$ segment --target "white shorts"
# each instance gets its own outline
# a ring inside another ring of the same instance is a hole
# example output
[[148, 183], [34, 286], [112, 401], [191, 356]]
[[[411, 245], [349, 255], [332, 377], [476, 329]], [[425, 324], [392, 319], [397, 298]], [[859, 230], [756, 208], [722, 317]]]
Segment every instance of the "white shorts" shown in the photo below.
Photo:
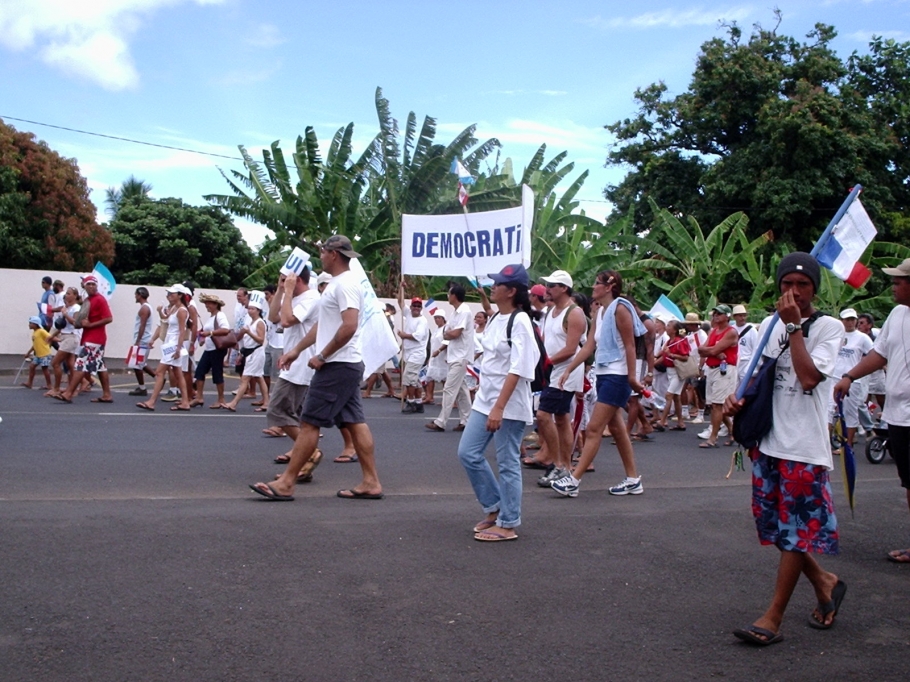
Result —
[[265, 363], [265, 350], [264, 346], [259, 346], [253, 353], [246, 357], [243, 373], [243, 376], [250, 377], [261, 377], [264, 375]]
[[668, 366], [666, 374], [669, 380], [669, 385], [667, 391], [668, 394], [675, 395], [681, 395], [682, 391], [686, 384], [685, 380], [680, 378], [675, 368], [669, 367]]

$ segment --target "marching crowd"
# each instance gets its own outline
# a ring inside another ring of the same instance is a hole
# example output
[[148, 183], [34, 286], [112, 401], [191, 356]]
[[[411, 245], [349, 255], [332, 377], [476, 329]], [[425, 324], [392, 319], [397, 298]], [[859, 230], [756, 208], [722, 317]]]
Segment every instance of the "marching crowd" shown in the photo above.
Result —
[[[890, 450], [910, 502], [910, 259], [883, 271], [892, 278], [896, 306], [879, 331], [870, 315], [847, 308], [834, 317], [814, 310], [820, 279], [819, 263], [810, 255], [796, 252], [783, 258], [777, 270], [777, 315], [753, 324], [744, 305], [714, 305], [707, 322], [692, 312], [679, 319], [647, 314], [624, 290], [621, 274], [608, 270], [596, 274], [589, 297], [577, 292], [572, 274], [558, 270], [533, 285], [523, 265], [510, 265], [493, 274], [490, 294], [477, 287], [484, 311], [472, 313], [464, 286], [453, 280], [446, 289], [451, 312], [411, 298], [400, 328], [402, 413], [421, 414], [439, 403], [439, 413], [423, 425], [432, 432], [445, 432], [457, 407], [458, 455], [484, 515], [472, 528], [476, 540], [487, 542], [515, 541], [521, 521], [522, 466], [544, 470], [538, 483], [565, 497], [576, 497], [606, 434], [614, 440], [626, 477], [608, 490], [613, 495], [641, 495], [645, 488], [635, 460], [635, 446], [654, 442], [656, 433], [704, 424], [699, 448], [734, 446], [734, 419], [747, 403], [735, 395], [740, 383], [757, 376], [758, 360], [776, 363], [767, 405], [773, 419], [751, 450], [754, 514], [760, 542], [779, 548], [780, 563], [771, 606], [756, 622], [733, 634], [761, 647], [781, 640], [780, 621], [800, 574], [810, 579], [819, 602], [808, 623], [823, 630], [834, 624], [847, 584], [821, 567], [812, 555], [838, 553], [838, 533], [828, 473], [834, 466], [829, 430], [835, 415], [842, 414], [851, 446], [858, 431], [873, 428], [870, 400], [889, 430]], [[318, 447], [321, 428], [340, 427], [346, 447], [336, 461], [360, 462], [361, 482], [336, 494], [347, 499], [382, 499], [383, 493], [362, 401], [380, 379], [395, 394], [383, 367], [364, 384], [360, 332], [365, 293], [348, 265], [357, 256], [348, 238], [337, 234], [321, 245], [322, 274], [312, 282], [309, 270], [285, 276], [262, 292], [237, 291], [242, 312], [231, 326], [216, 295], [198, 296], [207, 314], [200, 314], [189, 282], [167, 288], [167, 305], [152, 311], [145, 288], [136, 289], [135, 347], [148, 350], [160, 342], [161, 360], [154, 373], [139, 359], [132, 363], [139, 386], [130, 394], [146, 396], [145, 374], [156, 379], [151, 394], [136, 407], [153, 411], [168, 380], [179, 412], [203, 406], [204, 383], [209, 374], [219, 397], [209, 408], [236, 411], [240, 399], [259, 389], [257, 409], [265, 413], [268, 435], [291, 437], [294, 446], [275, 460], [287, 466], [274, 480], [250, 485], [253, 492], [275, 501], [293, 501], [296, 485], [310, 481], [323, 455]], [[81, 282], [86, 295], [47, 278], [49, 318], [31, 317], [33, 362], [26, 385], [30, 387], [40, 367], [51, 396], [69, 403], [97, 374], [103, 392], [94, 402], [112, 401], [104, 360], [105, 328], [113, 319], [92, 275]], [[224, 395], [224, 367], [236, 364], [243, 378], [232, 401]], [[890, 561], [910, 564], [910, 548], [889, 552]], [[491, 441], [495, 450], [495, 471], [484, 454]], [[204, 349], [195, 369], [191, 360], [199, 343]], [[70, 376], [65, 390], [60, 387], [64, 369]], [[530, 424], [536, 424], [533, 437], [523, 438]]]

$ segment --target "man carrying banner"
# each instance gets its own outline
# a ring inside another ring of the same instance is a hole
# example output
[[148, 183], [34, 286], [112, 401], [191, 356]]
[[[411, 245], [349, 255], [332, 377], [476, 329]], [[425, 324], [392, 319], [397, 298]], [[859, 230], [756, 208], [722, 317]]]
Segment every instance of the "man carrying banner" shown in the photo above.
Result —
[[[813, 586], [818, 606], [809, 614], [809, 626], [828, 630], [834, 623], [847, 587], [836, 575], [823, 569], [810, 553], [838, 554], [838, 530], [829, 478], [833, 463], [827, 428], [828, 377], [832, 375], [843, 336], [843, 326], [834, 318], [816, 315], [813, 303], [820, 283], [820, 266], [812, 255], [796, 251], [784, 257], [778, 266], [776, 279], [781, 296], [776, 305], [779, 318], [771, 316], [762, 321], [760, 337], [773, 325], [763, 356], [777, 359], [772, 402], [773, 425], [750, 453], [752, 460], [752, 509], [761, 545], [774, 545], [780, 553], [774, 596], [766, 612], [751, 625], [734, 631], [736, 638], [761, 647], [782, 641], [781, 624], [787, 605], [802, 573]], [[732, 393], [724, 402], [725, 415], [732, 416], [739, 412], [745, 402]]]
[[291, 452], [290, 460], [284, 472], [272, 483], [259, 482], [250, 486], [253, 491], [273, 501], [291, 501], [300, 469], [316, 453], [321, 427], [347, 426], [353, 438], [362, 472], [362, 481], [354, 488], [338, 491], [337, 496], [346, 499], [380, 499], [384, 496], [375, 466], [373, 437], [364, 416], [359, 387], [365, 370], [360, 342], [360, 316], [364, 313], [365, 295], [361, 282], [351, 270], [351, 259], [359, 257], [346, 236], [332, 235], [320, 249], [320, 257], [325, 271], [333, 277], [322, 296], [318, 309], [318, 322], [295, 348], [287, 349], [280, 363], [286, 367], [295, 361], [303, 350], [314, 345], [319, 352], [307, 362], [315, 372], [306, 396], [301, 417], [301, 429]]
[[[858, 389], [854, 382], [887, 366], [885, 393], [887, 397], [881, 420], [888, 425], [888, 447], [896, 464], [902, 487], [906, 489], [907, 499], [910, 507], [910, 364], [910, 291], [910, 259], [906, 259], [895, 268], [882, 268], [883, 272], [892, 277], [892, 290], [896, 305], [889, 315], [876, 339], [872, 350], [834, 386], [835, 396], [841, 396]], [[910, 548], [890, 551], [887, 555], [888, 560], [898, 563], [910, 563]]]
[[448, 301], [456, 309], [446, 324], [443, 334], [443, 340], [448, 341], [447, 354], [448, 372], [443, 392], [443, 402], [441, 411], [436, 420], [425, 425], [428, 430], [439, 432], [444, 431], [450, 414], [457, 400], [459, 415], [459, 425], [453, 430], [463, 431], [471, 410], [471, 400], [469, 391], [465, 383], [466, 369], [474, 354], [474, 333], [473, 316], [469, 307], [465, 302], [465, 288], [454, 282], [449, 285]]

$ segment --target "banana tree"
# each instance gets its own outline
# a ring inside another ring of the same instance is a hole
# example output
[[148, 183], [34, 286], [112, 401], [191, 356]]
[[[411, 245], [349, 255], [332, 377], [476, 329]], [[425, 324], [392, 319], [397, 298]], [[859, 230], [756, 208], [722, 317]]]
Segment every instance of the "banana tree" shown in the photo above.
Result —
[[617, 241], [636, 247], [641, 257], [629, 265], [653, 274], [653, 284], [666, 293], [668, 297], [686, 310], [702, 313], [717, 304], [719, 293], [723, 292], [733, 277], [741, 277], [753, 287], [767, 287], [767, 279], [756, 257], [759, 251], [774, 238], [770, 231], [750, 241], [746, 236], [747, 216], [741, 212], [730, 215], [706, 234], [694, 218], [688, 217], [685, 224], [666, 209], [661, 209], [649, 199], [654, 216], [654, 228], [644, 236], [619, 235]]

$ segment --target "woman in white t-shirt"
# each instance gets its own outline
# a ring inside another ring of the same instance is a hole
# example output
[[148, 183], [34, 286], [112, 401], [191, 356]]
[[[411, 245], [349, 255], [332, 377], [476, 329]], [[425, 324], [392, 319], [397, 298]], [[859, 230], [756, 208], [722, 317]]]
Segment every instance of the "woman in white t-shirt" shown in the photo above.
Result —
[[435, 389], [436, 383], [445, 381], [448, 371], [448, 366], [446, 360], [446, 343], [443, 338], [444, 329], [446, 321], [446, 315], [441, 309], [437, 309], [433, 314], [434, 321], [438, 328], [431, 335], [430, 357], [427, 367], [424, 405], [435, 405]]
[[225, 409], [236, 412], [236, 407], [239, 402], [246, 394], [248, 388], [251, 383], [258, 383], [261, 391], [263, 405], [255, 410], [262, 411], [267, 410], [269, 399], [268, 387], [264, 379], [265, 353], [264, 345], [267, 332], [267, 325], [262, 317], [263, 297], [251, 297], [247, 309], [249, 318], [248, 323], [241, 328], [240, 351], [245, 358], [244, 367], [240, 385], [234, 398], [231, 402], [225, 405]]
[[[530, 318], [529, 279], [526, 269], [521, 265], [508, 265], [499, 273], [488, 275], [494, 282], [490, 299], [499, 307], [499, 312], [488, 320], [483, 337], [483, 355], [478, 392], [459, 444], [459, 457], [486, 517], [473, 527], [475, 540], [493, 542], [518, 539], [515, 529], [520, 524], [522, 483], [520, 459], [520, 446], [525, 426], [533, 422], [532, 401], [530, 383], [534, 376], [539, 353]], [[484, 454], [490, 440], [494, 441], [499, 475], [498, 480]]]
[[77, 291], [74, 287], [69, 287], [63, 295], [62, 299], [64, 307], [60, 314], [60, 319], [55, 316], [54, 325], [55, 329], [48, 341], [55, 339], [59, 342], [59, 347], [52, 361], [52, 369], [54, 376], [54, 387], [44, 395], [53, 398], [61, 393], [63, 366], [68, 367], [68, 376], [72, 378], [75, 358], [80, 346], [82, 330], [74, 327], [75, 316], [80, 311], [82, 300]]
[[225, 336], [231, 333], [230, 323], [222, 309], [225, 304], [217, 295], [204, 293], [199, 295], [199, 301], [203, 303], [210, 317], [203, 325], [198, 336], [199, 342], [203, 344], [203, 353], [195, 369], [195, 399], [190, 403], [191, 407], [203, 406], [204, 387], [206, 375], [211, 371], [213, 383], [216, 387], [218, 399], [209, 409], [219, 409], [225, 406], [224, 397], [224, 361], [228, 348], [217, 349], [214, 341], [214, 337]]

